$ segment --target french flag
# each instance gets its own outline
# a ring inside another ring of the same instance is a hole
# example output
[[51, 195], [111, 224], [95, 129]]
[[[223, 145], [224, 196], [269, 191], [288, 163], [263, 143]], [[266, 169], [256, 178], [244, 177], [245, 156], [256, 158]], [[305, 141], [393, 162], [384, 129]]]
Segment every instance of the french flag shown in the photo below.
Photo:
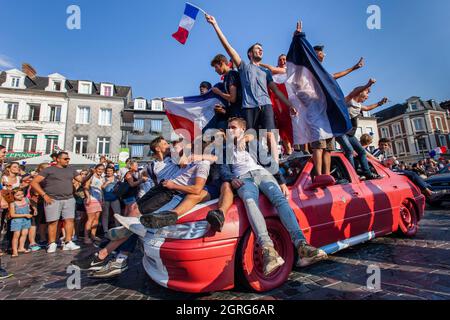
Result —
[[173, 39], [174, 38], [182, 44], [184, 45], [186, 42], [189, 35], [189, 33], [193, 27], [194, 24], [197, 16], [200, 9], [196, 7], [189, 3], [186, 3], [184, 13], [179, 24], [179, 27], [177, 32], [172, 35]]
[[[191, 139], [196, 138], [196, 135], [201, 134], [208, 128], [215, 128], [215, 113], [214, 108], [216, 104], [226, 105], [224, 101], [210, 90], [209, 92], [203, 95], [187, 97], [165, 98], [163, 102], [166, 114], [174, 130], [184, 129], [184, 131], [176, 132], [186, 139], [192, 141]], [[221, 83], [215, 86], [220, 87]], [[186, 136], [186, 133], [191, 136]]]
[[[341, 136], [348, 132], [352, 128], [344, 95], [336, 80], [326, 71], [317, 57], [313, 48], [307, 40], [304, 33], [300, 33], [293, 38], [287, 57], [287, 74], [284, 84], [278, 84], [279, 88], [292, 103], [298, 112], [298, 116], [288, 120], [290, 116], [288, 108], [273, 95], [272, 100], [275, 114], [280, 130], [280, 136], [284, 136], [292, 143], [301, 145], [324, 139]], [[291, 126], [287, 124], [290, 120]], [[285, 124], [280, 126], [280, 122]]]

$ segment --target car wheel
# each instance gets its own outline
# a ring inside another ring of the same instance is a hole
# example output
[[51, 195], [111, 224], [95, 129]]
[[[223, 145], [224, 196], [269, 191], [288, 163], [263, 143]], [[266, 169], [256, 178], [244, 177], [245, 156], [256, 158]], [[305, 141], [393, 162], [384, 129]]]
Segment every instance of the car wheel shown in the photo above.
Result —
[[404, 200], [400, 207], [400, 213], [399, 230], [398, 228], [399, 233], [407, 237], [414, 237], [418, 230], [418, 223], [417, 212], [412, 202], [408, 200]]
[[263, 272], [263, 264], [261, 248], [256, 242], [255, 236], [251, 229], [246, 232], [239, 245], [236, 257], [237, 277], [238, 281], [246, 287], [257, 292], [263, 292], [271, 290], [278, 287], [286, 282], [292, 269], [294, 261], [294, 248], [289, 234], [282, 224], [278, 220], [268, 219], [266, 222], [269, 234], [279, 255], [285, 260], [284, 264], [268, 276], [265, 276]]

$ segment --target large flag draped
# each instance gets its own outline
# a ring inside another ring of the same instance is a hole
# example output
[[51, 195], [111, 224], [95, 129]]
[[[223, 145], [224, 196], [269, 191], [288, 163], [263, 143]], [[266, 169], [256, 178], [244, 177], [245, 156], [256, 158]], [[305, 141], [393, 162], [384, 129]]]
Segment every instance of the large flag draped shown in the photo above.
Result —
[[[279, 123], [287, 123], [290, 116], [289, 109], [273, 96], [272, 101], [275, 107], [274, 109], [280, 131], [280, 135], [284, 135], [292, 138], [288, 140], [297, 144], [304, 144], [345, 134], [351, 129], [351, 124], [344, 95], [336, 80], [324, 68], [318, 59], [314, 50], [305, 37], [305, 33], [300, 33], [293, 38], [287, 57], [287, 81], [283, 84], [277, 84], [289, 99], [300, 114], [292, 119], [292, 128]], [[277, 108], [283, 111], [278, 113]]]
[[[195, 135], [203, 133], [206, 129], [215, 127], [215, 115], [214, 106], [217, 104], [225, 105], [224, 101], [210, 90], [209, 92], [203, 95], [187, 97], [167, 98], [163, 100], [165, 110], [168, 118], [174, 130], [180, 129], [184, 129], [186, 133], [180, 132], [180, 134], [186, 139], [191, 139], [195, 138]], [[189, 137], [185, 136], [187, 132], [191, 136]], [[215, 86], [220, 87], [221, 83]]]

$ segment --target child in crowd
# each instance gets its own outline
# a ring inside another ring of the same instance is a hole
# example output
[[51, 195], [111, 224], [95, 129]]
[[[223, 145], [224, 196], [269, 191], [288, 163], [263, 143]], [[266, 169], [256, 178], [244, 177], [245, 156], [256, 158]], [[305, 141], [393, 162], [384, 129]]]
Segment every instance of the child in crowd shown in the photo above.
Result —
[[28, 253], [32, 250], [25, 249], [25, 242], [27, 238], [29, 230], [31, 227], [31, 219], [33, 216], [30, 212], [30, 204], [28, 198], [26, 198], [22, 189], [17, 188], [13, 190], [14, 196], [14, 202], [10, 203], [9, 211], [9, 215], [11, 219], [11, 232], [13, 232], [12, 245], [12, 257], [17, 257], [19, 253]]

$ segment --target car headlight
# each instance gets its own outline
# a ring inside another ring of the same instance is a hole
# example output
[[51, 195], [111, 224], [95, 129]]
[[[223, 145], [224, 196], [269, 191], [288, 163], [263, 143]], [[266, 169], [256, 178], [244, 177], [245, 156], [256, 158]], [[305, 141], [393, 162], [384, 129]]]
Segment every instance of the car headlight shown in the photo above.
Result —
[[207, 221], [197, 221], [193, 222], [168, 226], [158, 229], [147, 230], [151, 233], [156, 237], [172, 239], [185, 239], [183, 240], [197, 239], [202, 237], [206, 234], [209, 229], [210, 225]]

